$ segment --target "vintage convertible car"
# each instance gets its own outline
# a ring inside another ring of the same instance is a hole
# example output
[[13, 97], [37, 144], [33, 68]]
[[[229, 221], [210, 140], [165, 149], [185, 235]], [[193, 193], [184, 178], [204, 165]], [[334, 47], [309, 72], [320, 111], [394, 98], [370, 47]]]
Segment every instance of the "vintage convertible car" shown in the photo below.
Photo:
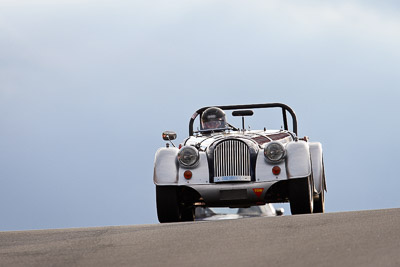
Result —
[[[156, 186], [156, 198], [158, 219], [161, 223], [166, 222], [193, 221], [195, 208], [199, 206], [208, 207], [225, 207], [242, 208], [269, 203], [290, 202], [291, 214], [324, 213], [324, 193], [326, 186], [322, 150], [320, 142], [310, 142], [308, 137], [298, 138], [297, 133], [297, 121], [295, 113], [289, 106], [279, 103], [262, 104], [239, 105], [204, 107], [196, 111], [191, 118], [189, 124], [189, 136], [177, 147], [173, 144], [172, 140], [176, 139], [176, 133], [169, 131], [163, 132], [162, 137], [167, 142], [166, 147], [161, 148], [156, 152], [154, 168], [154, 182]], [[244, 121], [246, 116], [252, 116], [255, 109], [281, 109], [283, 120], [282, 128], [278, 130], [246, 130]], [[233, 110], [232, 115], [242, 117], [242, 126], [238, 128], [227, 122], [225, 114], [229, 110]], [[195, 119], [200, 116], [200, 129], [194, 131], [193, 126]], [[291, 117], [292, 127], [290, 132], [288, 125], [288, 113]]]

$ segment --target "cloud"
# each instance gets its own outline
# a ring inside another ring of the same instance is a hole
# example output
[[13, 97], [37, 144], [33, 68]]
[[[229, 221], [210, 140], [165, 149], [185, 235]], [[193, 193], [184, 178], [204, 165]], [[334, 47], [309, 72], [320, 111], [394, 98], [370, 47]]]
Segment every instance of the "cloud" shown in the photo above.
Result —
[[[371, 141], [377, 139], [370, 127], [398, 129], [395, 106], [399, 95], [398, 86], [400, 17], [395, 2], [336, 1], [218, 0], [168, 1], [128, 0], [104, 1], [84, 0], [36, 1], [0, 0], [0, 115], [4, 131], [0, 132], [2, 176], [9, 179], [2, 186], [1, 203], [11, 203], [3, 207], [5, 229], [14, 229], [154, 222], [155, 218], [154, 203], [154, 188], [151, 181], [154, 152], [162, 143], [160, 133], [168, 128], [176, 130], [180, 139], [187, 135], [187, 122], [194, 110], [205, 105], [251, 103], [274, 101], [289, 103], [298, 113], [302, 131], [324, 144], [333, 190], [331, 210], [344, 210], [351, 201], [342, 202], [339, 185], [350, 182], [355, 185], [376, 180], [364, 162], [358, 161], [367, 142], [369, 151], [381, 151], [382, 147]], [[354, 198], [365, 200], [360, 206], [364, 208], [375, 200], [365, 193], [359, 192]], [[94, 213], [81, 217], [87, 212], [81, 206], [89, 199], [101, 199], [92, 203]], [[354, 168], [344, 175], [334, 166], [342, 166], [348, 162], [353, 162]], [[121, 208], [118, 214], [103, 211], [104, 204]], [[41, 214], [44, 218], [32, 225], [30, 213]], [[108, 189], [115, 190], [122, 198], [107, 199]], [[54, 206], [69, 210], [71, 214], [54, 214]], [[353, 143], [347, 136], [357, 136], [366, 142]], [[395, 156], [379, 159], [375, 164], [386, 166], [384, 161]], [[388, 182], [393, 190], [398, 187], [397, 179]], [[129, 213], [129, 219], [126, 210], [140, 210], [140, 214]], [[388, 155], [396, 150], [386, 151], [383, 146], [383, 154]], [[354, 152], [342, 153], [353, 146]], [[346, 135], [338, 139], [338, 132]], [[13, 218], [14, 211], [18, 211], [18, 216]], [[55, 200], [48, 204], [48, 198]], [[17, 197], [19, 202], [11, 202]]]
[[315, 6], [302, 6], [295, 4], [286, 5], [284, 8], [293, 24], [300, 28], [305, 32], [311, 34], [318, 34], [322, 32], [330, 32], [340, 30], [341, 34], [345, 34], [352, 38], [362, 37], [370, 41], [381, 42], [388, 44], [394, 42], [398, 44], [400, 41], [400, 21], [399, 16], [394, 16], [390, 12], [354, 3], [343, 3], [339, 4], [326, 4]]

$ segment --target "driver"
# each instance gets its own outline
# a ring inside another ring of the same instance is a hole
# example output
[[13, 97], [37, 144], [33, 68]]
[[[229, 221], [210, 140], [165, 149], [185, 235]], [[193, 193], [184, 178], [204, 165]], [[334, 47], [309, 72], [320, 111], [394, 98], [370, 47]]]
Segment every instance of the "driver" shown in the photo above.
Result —
[[201, 118], [201, 126], [202, 130], [212, 130], [219, 129], [224, 130], [227, 126], [225, 113], [222, 109], [215, 107], [211, 107], [209, 108], [208, 108], [202, 113]]

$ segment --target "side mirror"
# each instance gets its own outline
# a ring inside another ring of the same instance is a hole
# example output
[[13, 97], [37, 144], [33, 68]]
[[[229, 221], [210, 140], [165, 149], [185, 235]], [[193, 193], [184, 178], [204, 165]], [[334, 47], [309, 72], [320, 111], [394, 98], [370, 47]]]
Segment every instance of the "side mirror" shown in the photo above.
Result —
[[284, 213], [284, 209], [283, 208], [279, 208], [277, 209], [276, 210], [276, 216], [282, 216]]
[[175, 132], [171, 131], [164, 131], [162, 134], [162, 136], [163, 140], [167, 141], [171, 141], [176, 139], [177, 138], [177, 134]]

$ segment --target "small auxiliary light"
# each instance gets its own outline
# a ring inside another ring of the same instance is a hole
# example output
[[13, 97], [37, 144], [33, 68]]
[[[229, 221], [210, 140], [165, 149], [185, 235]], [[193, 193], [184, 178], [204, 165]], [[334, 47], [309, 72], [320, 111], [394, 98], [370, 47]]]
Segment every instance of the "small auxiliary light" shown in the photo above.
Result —
[[192, 172], [190, 170], [186, 170], [184, 173], [184, 178], [188, 180], [192, 178]]
[[273, 174], [275, 175], [279, 175], [281, 171], [281, 168], [278, 166], [274, 166], [272, 169]]

